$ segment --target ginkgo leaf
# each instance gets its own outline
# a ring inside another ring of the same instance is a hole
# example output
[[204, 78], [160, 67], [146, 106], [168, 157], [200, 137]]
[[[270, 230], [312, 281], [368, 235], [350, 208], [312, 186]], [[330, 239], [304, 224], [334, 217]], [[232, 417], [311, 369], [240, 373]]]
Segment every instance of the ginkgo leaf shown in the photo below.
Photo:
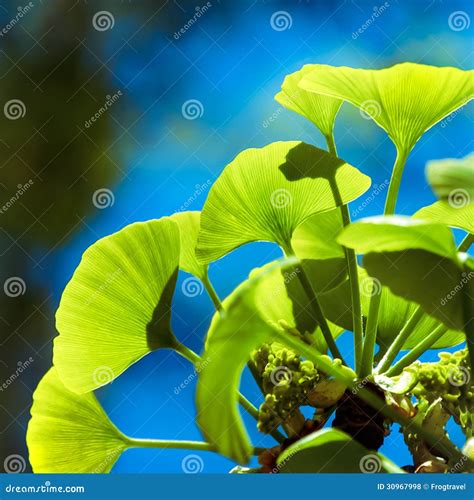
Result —
[[292, 246], [297, 256], [301, 259], [309, 259], [318, 260], [338, 258], [345, 259], [344, 249], [336, 240], [336, 238], [343, 228], [342, 217], [339, 208], [325, 212], [316, 214], [308, 218], [295, 229], [292, 240]]
[[259, 149], [249, 149], [242, 152], [226, 167], [211, 189], [201, 215], [201, 229], [198, 240], [197, 255], [199, 262], [208, 263], [220, 258], [241, 245], [254, 241], [269, 241], [277, 243], [288, 252], [294, 230], [307, 218], [316, 213], [327, 211], [350, 201], [365, 192], [370, 185], [370, 179], [353, 167], [327, 152], [304, 143], [296, 142], [276, 142]]
[[277, 461], [276, 472], [285, 473], [374, 473], [381, 472], [401, 473], [405, 472], [381, 454], [374, 451], [370, 451], [347, 434], [337, 429], [326, 428], [312, 433], [292, 444], [281, 453]]
[[314, 70], [318, 65], [308, 64], [303, 66], [300, 70], [286, 76], [281, 87], [281, 91], [275, 95], [275, 100], [285, 107], [305, 117], [312, 122], [320, 130], [323, 135], [328, 136], [332, 135], [335, 120], [340, 107], [343, 101], [339, 99], [332, 98], [324, 95], [320, 95], [306, 91], [299, 87], [299, 83], [303, 77]]
[[61, 381], [54, 366], [47, 373], [40, 382], [34, 394], [26, 438], [30, 462], [35, 473], [105, 473], [110, 471], [116, 461], [128, 446], [126, 437], [112, 423], [98, 402], [93, 393], [79, 395], [68, 390]]
[[363, 263], [368, 273], [390, 289], [394, 294], [419, 304], [426, 312], [439, 320], [452, 330], [464, 331], [463, 304], [463, 298], [464, 292], [474, 298], [474, 288], [469, 277], [470, 270], [464, 269], [456, 259], [448, 258], [424, 250], [414, 249], [407, 249], [403, 251], [369, 253], [364, 256]]
[[207, 266], [201, 264], [197, 261], [195, 249], [196, 250], [198, 236], [200, 228], [200, 219], [201, 213], [197, 211], [190, 211], [186, 212], [180, 212], [173, 214], [170, 218], [178, 224], [180, 232], [180, 256], [179, 263], [180, 269], [202, 279], [206, 276], [207, 270]]
[[168, 218], [141, 223], [134, 223], [114, 234], [98, 241], [86, 250], [78, 267], [64, 291], [56, 316], [56, 325], [59, 333], [54, 346], [54, 363], [63, 382], [69, 389], [80, 393], [90, 391], [110, 382], [129, 366], [151, 351], [160, 347], [174, 347], [177, 342], [170, 328], [171, 302], [177, 277], [180, 252], [180, 237], [178, 225]]
[[[472, 234], [474, 233], [474, 204], [464, 204], [461, 202], [460, 206], [444, 201], [438, 201], [431, 205], [423, 208], [414, 214], [415, 219], [416, 218], [427, 220], [434, 222], [445, 224], [451, 227], [462, 229]], [[463, 196], [461, 192], [459, 196]]]
[[428, 162], [426, 169], [426, 175], [429, 183], [437, 195], [442, 200], [447, 200], [454, 208], [461, 208], [474, 203], [474, 152], [469, 155], [460, 159], [455, 159], [451, 158], [439, 160], [435, 160]]
[[[276, 341], [283, 343], [280, 334], [292, 336], [289, 332], [283, 332], [290, 329], [279, 321], [281, 317], [291, 318], [293, 313], [292, 294], [287, 285], [297, 281], [295, 265], [299, 262], [295, 259], [286, 259], [275, 263], [262, 270], [254, 271], [250, 279], [240, 286], [238, 292], [232, 294], [224, 303], [225, 315], [215, 315], [208, 332], [203, 358], [208, 361], [199, 373], [196, 398], [198, 412], [197, 421], [207, 441], [216, 447], [220, 453], [240, 463], [245, 463], [250, 459], [252, 448], [238, 410], [238, 388], [242, 372], [253, 351], [264, 343]], [[349, 368], [339, 366], [332, 368], [332, 361], [328, 356], [318, 355], [324, 365], [324, 371], [335, 375], [329, 368], [343, 372], [344, 380], [352, 381], [355, 375]], [[313, 344], [313, 353], [318, 352]]]
[[443, 257], [454, 258], [456, 252], [456, 248], [453, 236], [450, 230], [442, 224], [438, 224], [403, 216], [377, 216], [360, 220], [346, 227], [339, 235], [338, 242], [347, 247], [352, 248], [358, 253], [366, 254], [372, 252], [394, 252], [409, 249], [416, 249], [425, 250]]
[[470, 100], [474, 94], [474, 72], [450, 67], [438, 67], [407, 62], [381, 70], [363, 69], [317, 65], [301, 79], [299, 86], [305, 90], [347, 101], [358, 107], [368, 115], [387, 132], [399, 151], [409, 152], [425, 131]]
[[[383, 287], [378, 317], [377, 336], [377, 343], [382, 346], [389, 347], [396, 337], [414, 313], [420, 307], [417, 303], [408, 301], [401, 297], [393, 294], [388, 287]], [[440, 322], [430, 315], [424, 314], [413, 329], [413, 331], [403, 345], [402, 350], [411, 349], [422, 341], [432, 332], [440, 326]], [[439, 337], [431, 347], [433, 349], [452, 347], [459, 344], [465, 340], [465, 334], [461, 331], [451, 329], [441, 333]], [[369, 305], [366, 303], [364, 308], [367, 314]]]

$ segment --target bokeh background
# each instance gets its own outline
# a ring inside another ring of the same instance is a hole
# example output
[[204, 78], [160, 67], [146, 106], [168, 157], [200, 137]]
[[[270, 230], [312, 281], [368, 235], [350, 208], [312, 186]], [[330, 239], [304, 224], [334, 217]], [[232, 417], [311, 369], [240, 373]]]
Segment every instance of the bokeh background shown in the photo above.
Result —
[[[310, 62], [378, 69], [402, 61], [472, 68], [474, 11], [470, 1], [415, 0], [365, 1], [211, 1], [207, 3], [181, 0], [103, 1], [57, 0], [23, 3], [0, 1], [0, 131], [0, 204], [16, 199], [0, 216], [0, 276], [1, 382], [22, 371], [0, 395], [0, 469], [5, 457], [16, 453], [27, 459], [25, 435], [33, 389], [51, 364], [55, 311], [62, 291], [88, 245], [132, 222], [162, 217], [181, 209], [200, 210], [211, 184], [229, 161], [242, 149], [262, 146], [272, 141], [301, 139], [324, 148], [324, 141], [313, 125], [279, 106], [273, 99], [285, 75]], [[147, 356], [97, 395], [117, 427], [134, 437], [201, 439], [193, 420], [195, 377], [191, 366], [174, 354], [163, 350]], [[380, 191], [364, 208], [355, 200], [350, 209], [357, 218], [381, 212], [395, 150], [384, 132], [346, 103], [337, 119], [336, 138], [340, 156], [371, 176]], [[429, 159], [464, 156], [473, 149], [473, 108], [469, 105], [425, 134], [412, 153], [403, 180], [398, 212], [410, 214], [435, 199], [424, 178], [424, 166]], [[227, 295], [251, 270], [281, 255], [276, 246], [262, 243], [245, 246], [211, 266], [211, 277], [221, 297]], [[174, 326], [178, 337], [198, 352], [213, 310], [205, 293], [190, 297], [182, 292], [182, 275], [174, 297]], [[121, 456], [113, 472], [182, 472], [186, 451], [132, 450]], [[394, 432], [381, 450], [401, 465], [411, 461], [400, 434]], [[216, 455], [201, 453], [202, 472], [227, 472], [234, 464]], [[261, 395], [245, 373], [242, 390], [257, 404]], [[20, 279], [20, 291], [13, 296], [4, 293], [3, 284], [12, 277]], [[252, 432], [255, 444], [264, 445], [271, 442]], [[188, 387], [177, 394], [175, 389], [186, 380]], [[453, 429], [452, 436], [460, 445], [461, 434]], [[425, 358], [436, 359], [433, 350]], [[351, 345], [342, 337], [343, 347]]]

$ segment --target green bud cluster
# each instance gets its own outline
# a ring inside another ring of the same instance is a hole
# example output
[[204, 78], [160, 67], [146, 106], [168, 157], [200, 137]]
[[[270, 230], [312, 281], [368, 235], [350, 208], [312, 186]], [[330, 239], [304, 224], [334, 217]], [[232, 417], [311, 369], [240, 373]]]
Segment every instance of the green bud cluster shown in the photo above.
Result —
[[434, 363], [415, 363], [406, 369], [417, 373], [418, 383], [412, 393], [419, 398], [432, 402], [441, 397], [443, 406], [454, 418], [461, 427], [466, 436], [470, 437], [473, 433], [474, 415], [474, 383], [469, 365], [467, 348], [453, 353], [439, 353], [440, 362]]
[[253, 361], [257, 370], [261, 375], [261, 383], [265, 398], [259, 409], [259, 416], [258, 427], [261, 432], [268, 433], [280, 426], [302, 405], [307, 403], [308, 393], [313, 390], [319, 379], [319, 373], [311, 361], [303, 360], [292, 351], [276, 343], [264, 345], [253, 354]]

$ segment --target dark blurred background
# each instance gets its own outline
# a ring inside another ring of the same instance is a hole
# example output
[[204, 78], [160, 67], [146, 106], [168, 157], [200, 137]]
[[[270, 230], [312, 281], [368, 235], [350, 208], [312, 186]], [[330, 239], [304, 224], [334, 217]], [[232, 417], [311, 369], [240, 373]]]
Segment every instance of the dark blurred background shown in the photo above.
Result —
[[[209, 187], [226, 164], [243, 148], [262, 146], [274, 140], [301, 139], [325, 147], [321, 135], [308, 121], [281, 108], [273, 99], [285, 75], [308, 62], [378, 68], [404, 61], [472, 68], [472, 23], [474, 12], [470, 1], [305, 1], [134, 1], [39, 1], [19, 3], [0, 1], [0, 206], [0, 276], [1, 380], [9, 383], [0, 392], [0, 461], [13, 454], [27, 458], [25, 435], [33, 389], [51, 364], [55, 311], [63, 289], [86, 248], [96, 240], [135, 221], [157, 218], [181, 209], [200, 210]], [[200, 439], [194, 420], [192, 368], [170, 352], [157, 352], [146, 357], [97, 395], [119, 429], [136, 437]], [[336, 139], [340, 156], [367, 173], [381, 189], [364, 208], [355, 200], [350, 209], [357, 218], [381, 212], [395, 149], [383, 131], [349, 105], [344, 105], [336, 124]], [[408, 214], [435, 200], [424, 178], [424, 165], [429, 159], [464, 156], [473, 149], [473, 108], [469, 105], [425, 134], [409, 159], [397, 211]], [[246, 246], [211, 266], [211, 276], [220, 295], [225, 297], [253, 268], [280, 256], [274, 245], [260, 243]], [[181, 292], [182, 275], [176, 291], [174, 324], [178, 337], [199, 352], [213, 308], [205, 294], [189, 297]], [[186, 451], [133, 450], [125, 453], [114, 468], [116, 472], [182, 472]], [[411, 461], [400, 436], [394, 432], [381, 450], [401, 465]], [[202, 472], [226, 472], [234, 465], [216, 454], [201, 454]], [[257, 405], [259, 392], [245, 374], [242, 388]], [[192, 383], [177, 395], [173, 389], [188, 378]], [[453, 430], [454, 440], [462, 438]]]

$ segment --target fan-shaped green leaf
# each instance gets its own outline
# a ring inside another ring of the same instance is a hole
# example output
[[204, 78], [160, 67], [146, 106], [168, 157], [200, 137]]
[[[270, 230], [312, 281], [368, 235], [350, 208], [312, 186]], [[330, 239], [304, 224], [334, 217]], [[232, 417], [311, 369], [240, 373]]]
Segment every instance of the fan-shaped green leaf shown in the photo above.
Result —
[[[231, 295], [224, 303], [225, 315], [215, 315], [210, 327], [203, 358], [209, 360], [200, 372], [196, 394], [198, 413], [197, 421], [207, 440], [218, 448], [219, 452], [232, 459], [242, 463], [248, 462], [251, 452], [251, 445], [238, 411], [238, 387], [242, 371], [253, 351], [265, 342], [273, 342], [280, 331], [291, 329], [280, 322], [281, 316], [292, 319], [293, 313], [293, 306], [288, 284], [297, 281], [295, 268], [296, 260], [290, 259], [285, 261], [279, 261], [272, 266], [254, 272], [250, 279], [240, 286], [238, 292]], [[323, 362], [332, 366], [330, 358], [322, 355]], [[345, 375], [350, 381], [356, 375], [348, 369], [349, 373]], [[318, 352], [313, 345], [314, 352]], [[226, 384], [221, 382], [225, 378]]]
[[[383, 287], [378, 319], [377, 339], [378, 345], [388, 347], [403, 328], [418, 307], [417, 303], [408, 301], [401, 297], [393, 294], [388, 287]], [[413, 331], [403, 345], [402, 350], [411, 349], [424, 339], [440, 325], [440, 322], [430, 315], [424, 314], [413, 330]], [[431, 349], [437, 349], [451, 347], [459, 344], [465, 340], [465, 334], [461, 331], [449, 330], [440, 335], [439, 339], [432, 345]], [[368, 304], [366, 304], [366, 313], [368, 310]]]
[[405, 472], [381, 454], [369, 450], [342, 431], [327, 428], [311, 433], [290, 446], [278, 457], [276, 470], [281, 473], [375, 473], [380, 472], [403, 473]]
[[443, 200], [448, 200], [453, 207], [457, 208], [464, 207], [469, 204], [474, 204], [474, 152], [469, 155], [460, 159], [451, 159], [434, 160], [427, 163], [426, 174], [428, 181], [439, 198]]
[[347, 247], [352, 248], [358, 253], [402, 251], [408, 249], [418, 249], [425, 250], [443, 257], [455, 257], [456, 249], [452, 233], [446, 226], [401, 216], [378, 216], [363, 219], [346, 227], [338, 237], [338, 242]]
[[438, 223], [445, 224], [451, 227], [462, 229], [472, 234], [474, 233], [474, 204], [470, 204], [457, 207], [445, 201], [438, 201], [431, 205], [423, 208], [414, 214], [414, 217]]
[[34, 394], [30, 420], [26, 437], [31, 465], [35, 473], [102, 473], [109, 472], [120, 455], [127, 447], [127, 439], [113, 424], [103, 410], [93, 393], [79, 395], [68, 390], [62, 383], [54, 366], [48, 372], [40, 382]]
[[303, 116], [312, 122], [320, 130], [323, 135], [328, 136], [332, 135], [335, 119], [343, 100], [321, 95], [306, 91], [299, 87], [299, 83], [303, 77], [314, 70], [318, 65], [308, 64], [303, 66], [300, 70], [286, 76], [281, 87], [281, 91], [275, 95], [275, 100], [285, 107]]
[[305, 90], [348, 101], [372, 117], [375, 122], [386, 131], [399, 150], [409, 151], [423, 134], [435, 124], [470, 100], [474, 94], [474, 72], [450, 67], [437, 67], [406, 62], [381, 70], [356, 69], [348, 67], [336, 67], [321, 65], [315, 65], [314, 69], [302, 78], [299, 85]]
[[451, 329], [464, 331], [463, 311], [463, 289], [471, 290], [470, 295], [474, 297], [473, 280], [466, 278], [468, 271], [462, 268], [460, 264], [454, 260], [424, 250], [410, 249], [398, 252], [367, 253], [363, 259], [363, 263], [368, 273], [379, 280], [383, 285], [388, 286], [393, 293], [420, 304], [425, 311], [439, 320]]
[[332, 209], [357, 197], [368, 189], [371, 180], [352, 166], [322, 150], [301, 142], [277, 142], [260, 149], [243, 150], [226, 168], [211, 189], [201, 215], [201, 229], [198, 240], [197, 257], [200, 262], [207, 263], [217, 259], [243, 244], [261, 240], [275, 242], [285, 249], [289, 249], [293, 233], [297, 226], [311, 215]]
[[207, 270], [207, 266], [201, 264], [197, 261], [196, 252], [197, 241], [200, 228], [200, 219], [201, 213], [197, 211], [190, 211], [188, 212], [180, 212], [173, 214], [170, 218], [178, 224], [180, 233], [180, 256], [179, 263], [180, 269], [202, 279], [206, 276]]
[[78, 392], [90, 391], [112, 381], [130, 365], [152, 350], [161, 347], [173, 347], [177, 342], [170, 328], [171, 302], [177, 276], [180, 251], [180, 238], [178, 226], [174, 221], [166, 218], [143, 223], [135, 223], [112, 235], [98, 241], [86, 250], [78, 267], [64, 291], [56, 316], [56, 324], [60, 335], [55, 339], [54, 354], [54, 363], [62, 380], [69, 389]]
[[310, 259], [314, 260], [340, 258], [344, 259], [345, 256], [343, 247], [336, 241], [336, 238], [343, 228], [341, 213], [339, 209], [336, 209], [325, 212], [316, 214], [308, 218], [295, 229], [292, 240], [292, 246], [297, 256], [301, 259]]

